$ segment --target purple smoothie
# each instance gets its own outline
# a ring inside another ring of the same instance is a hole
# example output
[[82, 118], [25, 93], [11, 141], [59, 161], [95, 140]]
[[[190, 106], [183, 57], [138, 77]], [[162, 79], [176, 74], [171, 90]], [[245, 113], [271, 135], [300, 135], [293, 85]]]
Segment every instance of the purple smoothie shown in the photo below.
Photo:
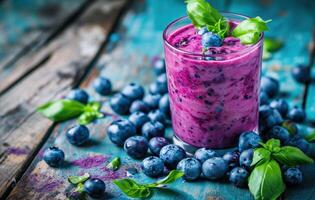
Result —
[[[259, 90], [262, 52], [262, 37], [257, 44], [249, 46], [242, 45], [238, 39], [231, 37], [224, 38], [222, 47], [216, 47], [210, 48], [206, 55], [201, 53], [202, 49], [201, 42], [201, 36], [196, 33], [197, 31], [192, 24], [186, 24], [168, 31], [173, 24], [168, 27], [164, 33], [164, 44], [168, 83], [172, 116], [172, 122], [175, 135], [185, 143], [198, 147], [223, 148], [229, 147], [235, 144], [239, 135], [244, 131], [257, 130], [258, 126]], [[234, 27], [240, 21], [230, 21], [231, 27]], [[187, 20], [187, 18], [181, 18], [174, 24], [181, 20]]]

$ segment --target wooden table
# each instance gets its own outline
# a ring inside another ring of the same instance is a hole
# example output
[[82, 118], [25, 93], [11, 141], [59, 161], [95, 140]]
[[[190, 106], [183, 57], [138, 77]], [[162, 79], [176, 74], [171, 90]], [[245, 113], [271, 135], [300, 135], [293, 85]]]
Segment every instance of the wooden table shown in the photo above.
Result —
[[[154, 78], [151, 62], [154, 57], [163, 55], [162, 46], [162, 31], [170, 21], [185, 14], [185, 6], [182, 0], [70, 0], [66, 1], [22, 0], [5, 0], [0, 3], [0, 140], [0, 199], [65, 199], [73, 189], [67, 181], [68, 175], [78, 175], [89, 172], [92, 176], [102, 178], [107, 184], [107, 199], [127, 199], [111, 182], [111, 180], [128, 176], [143, 182], [154, 181], [141, 173], [138, 161], [126, 156], [125, 152], [111, 143], [106, 135], [106, 128], [113, 119], [111, 115], [89, 125], [92, 136], [91, 142], [81, 148], [70, 145], [65, 138], [65, 130], [76, 123], [72, 121], [55, 124], [34, 111], [37, 106], [51, 100], [60, 98], [69, 92], [71, 88], [82, 87], [98, 101], [104, 102], [102, 110], [112, 114], [108, 104], [108, 98], [97, 95], [91, 87], [91, 81], [100, 74], [110, 78], [116, 91], [120, 89], [129, 82], [137, 82], [147, 86]], [[277, 77], [281, 82], [282, 95], [290, 101], [291, 105], [305, 106], [309, 125], [315, 122], [315, 83], [306, 86], [295, 83], [290, 74], [290, 68], [300, 63], [305, 64], [313, 63], [314, 58], [308, 48], [310, 44], [315, 25], [315, 1], [245, 0], [227, 0], [225, 1], [213, 1], [217, 8], [253, 16], [260, 16], [266, 19], [273, 18], [268, 35], [284, 40], [285, 46], [269, 60], [263, 63], [263, 73]], [[237, 188], [226, 182], [213, 182], [202, 180], [195, 182], [187, 182], [180, 180], [171, 185], [171, 189], [159, 190], [150, 198], [157, 199], [252, 199], [248, 190]], [[287, 189], [283, 199], [315, 199], [315, 165], [303, 167], [305, 181], [301, 186]], [[67, 165], [57, 169], [49, 168], [41, 158], [43, 150], [53, 145], [60, 147], [66, 154]], [[115, 156], [121, 156], [122, 166], [118, 171], [112, 172], [104, 167]], [[172, 130], [168, 128], [168, 135], [172, 135]]]

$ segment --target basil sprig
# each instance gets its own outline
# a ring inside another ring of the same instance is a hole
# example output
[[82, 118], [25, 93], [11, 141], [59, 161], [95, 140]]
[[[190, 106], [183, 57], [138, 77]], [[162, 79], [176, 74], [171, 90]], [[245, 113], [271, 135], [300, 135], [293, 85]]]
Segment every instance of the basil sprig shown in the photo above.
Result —
[[107, 168], [115, 171], [115, 170], [119, 169], [121, 162], [120, 163], [120, 159], [121, 158], [117, 157], [115, 158], [106, 166]]
[[183, 172], [176, 170], [172, 170], [166, 177], [154, 183], [148, 184], [141, 184], [131, 179], [126, 179], [114, 180], [113, 183], [126, 195], [133, 198], [146, 198], [150, 196], [152, 191], [152, 188], [159, 188], [164, 187], [166, 183], [167, 184], [171, 183], [182, 177], [184, 174]]
[[[75, 186], [75, 190], [74, 191], [80, 194], [80, 199], [87, 199], [86, 196], [84, 186], [84, 182], [88, 180], [90, 177], [91, 176], [87, 173], [83, 174], [85, 175], [79, 176], [70, 176], [68, 177], [68, 181]], [[72, 199], [71, 195], [69, 199]]]
[[187, 6], [187, 14], [188, 16], [191, 20], [194, 26], [199, 29], [199, 28], [206, 27], [211, 32], [218, 34], [222, 38], [223, 38], [227, 35], [229, 28], [229, 24], [225, 18], [214, 8], [207, 2], [204, 0], [186, 0]]
[[62, 100], [59, 100], [48, 102], [44, 104], [37, 108], [37, 111], [42, 114], [46, 117], [55, 122], [59, 122], [67, 120], [78, 117], [78, 123], [81, 124], [87, 124], [94, 120], [94, 119], [103, 117], [103, 114], [99, 111], [101, 107], [101, 104], [97, 102], [92, 102], [85, 105], [77, 101], [65, 99], [60, 99]]
[[263, 50], [263, 59], [266, 60], [270, 58], [271, 58], [273, 52], [275, 52], [280, 49], [283, 45], [283, 43], [282, 41], [278, 39], [265, 37], [264, 39]]
[[249, 177], [248, 184], [250, 191], [253, 195], [256, 200], [267, 199], [276, 199], [284, 192], [285, 188], [279, 163], [289, 166], [294, 166], [302, 164], [309, 164], [313, 163], [313, 160], [302, 152], [301, 150], [295, 147], [289, 146], [280, 147], [280, 140], [274, 139], [269, 139], [266, 143], [262, 143], [262, 148], [255, 149], [251, 166], [253, 169]]

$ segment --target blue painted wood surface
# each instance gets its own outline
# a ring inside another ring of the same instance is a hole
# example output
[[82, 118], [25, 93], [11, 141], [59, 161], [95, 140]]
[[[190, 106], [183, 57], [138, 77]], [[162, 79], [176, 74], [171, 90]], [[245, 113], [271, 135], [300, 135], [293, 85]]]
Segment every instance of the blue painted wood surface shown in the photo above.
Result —
[[[136, 1], [124, 17], [117, 29], [111, 36], [104, 54], [96, 65], [92, 72], [87, 78], [82, 85], [95, 100], [104, 102], [102, 110], [110, 114], [107, 117], [89, 125], [92, 136], [91, 142], [83, 147], [76, 147], [69, 144], [65, 137], [65, 131], [73, 125], [75, 121], [61, 123], [54, 129], [53, 133], [27, 171], [18, 185], [27, 196], [45, 199], [50, 198], [62, 199], [69, 195], [73, 189], [67, 181], [68, 175], [78, 175], [88, 172], [93, 176], [101, 178], [107, 183], [106, 198], [111, 199], [127, 199], [110, 181], [118, 178], [131, 177], [140, 182], [147, 183], [156, 180], [146, 177], [139, 168], [140, 161], [132, 159], [120, 148], [112, 144], [106, 135], [106, 128], [111, 121], [117, 117], [110, 109], [108, 105], [108, 98], [97, 95], [91, 87], [91, 80], [100, 74], [110, 78], [114, 85], [115, 90], [119, 90], [129, 82], [137, 82], [147, 86], [155, 78], [152, 71], [151, 62], [154, 57], [162, 55], [162, 32], [165, 26], [172, 20], [183, 15], [185, 10], [185, 6], [182, 0], [149, 0], [147, 1]], [[310, 26], [314, 24], [313, 11], [315, 7], [314, 2], [304, 1], [304, 3], [281, 1], [275, 1], [268, 3], [270, 1], [248, 1], [243, 0], [232, 2], [227, 8], [225, 4], [217, 5], [223, 10], [229, 10], [253, 16], [259, 15], [266, 19], [271, 18], [274, 20], [270, 25], [271, 30], [267, 35], [278, 37], [285, 42], [285, 46], [279, 52], [275, 53], [270, 61], [264, 62], [263, 73], [274, 76], [280, 79], [282, 85], [281, 90], [289, 94], [287, 98], [294, 104], [301, 105], [302, 99], [303, 86], [295, 83], [289, 73], [291, 67], [301, 62], [307, 62], [308, 56], [306, 47], [311, 37]], [[167, 189], [155, 191], [151, 199], [237, 199], [242, 200], [253, 199], [247, 189], [239, 189], [224, 181], [216, 182], [201, 180], [194, 182], [187, 182], [183, 180], [179, 180]], [[285, 194], [285, 199], [309, 199], [314, 199], [315, 192], [314, 188], [315, 166], [302, 167], [306, 179], [300, 187], [289, 188]], [[64, 168], [54, 169], [47, 166], [41, 159], [42, 154], [45, 149], [52, 145], [56, 145], [65, 151], [67, 164]], [[105, 167], [110, 160], [118, 155], [122, 160], [122, 166], [118, 171], [112, 172]], [[305, 23], [301, 23], [296, 16], [304, 16]], [[172, 131], [169, 127], [167, 135], [171, 137]]]

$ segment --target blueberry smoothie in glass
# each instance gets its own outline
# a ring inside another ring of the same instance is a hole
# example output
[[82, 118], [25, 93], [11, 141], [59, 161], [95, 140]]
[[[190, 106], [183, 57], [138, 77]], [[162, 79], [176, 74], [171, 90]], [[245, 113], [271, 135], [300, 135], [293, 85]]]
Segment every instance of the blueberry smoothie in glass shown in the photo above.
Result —
[[187, 9], [189, 17], [179, 18], [170, 24], [165, 30], [163, 35], [169, 94], [170, 100], [172, 123], [176, 140], [193, 147], [226, 148], [235, 145], [240, 134], [245, 131], [258, 131], [259, 90], [262, 56], [263, 30], [258, 30], [254, 27], [256, 22], [266, 24], [261, 18], [250, 18], [236, 14], [228, 13], [220, 13], [215, 10], [211, 13], [217, 21], [208, 21], [209, 24], [201, 24], [205, 21], [196, 19]]

